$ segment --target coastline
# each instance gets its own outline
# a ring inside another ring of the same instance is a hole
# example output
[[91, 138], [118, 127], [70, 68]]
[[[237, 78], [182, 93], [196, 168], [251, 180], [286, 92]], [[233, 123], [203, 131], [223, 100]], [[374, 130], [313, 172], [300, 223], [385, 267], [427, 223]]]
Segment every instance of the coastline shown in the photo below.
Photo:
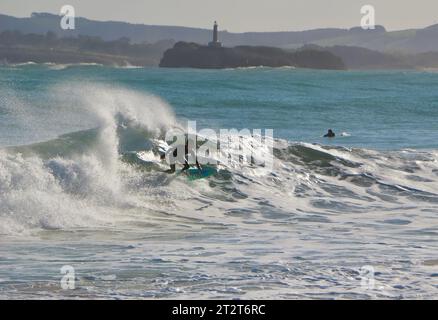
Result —
[[157, 61], [148, 57], [137, 57], [117, 55], [82, 51], [78, 51], [57, 49], [24, 48], [12, 48], [0, 47], [0, 59], [3, 63], [0, 64], [16, 64], [32, 62], [37, 63], [68, 64], [99, 64], [107, 66], [153, 66], [157, 65]]

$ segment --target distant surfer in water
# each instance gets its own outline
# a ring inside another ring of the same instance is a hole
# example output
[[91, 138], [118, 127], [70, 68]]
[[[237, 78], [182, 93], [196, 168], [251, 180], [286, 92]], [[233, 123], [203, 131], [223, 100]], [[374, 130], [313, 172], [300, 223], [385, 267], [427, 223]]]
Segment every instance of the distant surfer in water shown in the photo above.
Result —
[[329, 129], [327, 133], [327, 134], [324, 135], [324, 137], [329, 138], [333, 138], [335, 137], [335, 133], [331, 130], [333, 129]]
[[[193, 153], [193, 150], [189, 150], [189, 143], [187, 135], [185, 138], [185, 145], [184, 150], [185, 148], [184, 159], [184, 164], [183, 169], [180, 171], [183, 172], [189, 169], [190, 165], [188, 161], [189, 155]], [[172, 163], [169, 170], [165, 171], [167, 173], [175, 173], [176, 169], [176, 164]], [[178, 147], [175, 147], [172, 154], [175, 160], [178, 158]], [[196, 166], [198, 170], [202, 170], [202, 168], [197, 159], [196, 157]], [[161, 155], [161, 159], [164, 160], [166, 156], [165, 152]]]

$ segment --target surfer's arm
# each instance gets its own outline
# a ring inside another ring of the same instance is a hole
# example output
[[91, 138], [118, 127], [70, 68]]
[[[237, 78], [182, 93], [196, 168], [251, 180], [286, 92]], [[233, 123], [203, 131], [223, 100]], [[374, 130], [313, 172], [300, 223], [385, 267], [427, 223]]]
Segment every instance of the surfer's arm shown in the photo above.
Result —
[[180, 171], [183, 172], [184, 172], [190, 168], [190, 166], [187, 160], [185, 160], [184, 166], [182, 170]]
[[202, 172], [202, 167], [199, 163], [197, 159], [196, 160], [196, 165], [199, 171], [200, 169]]

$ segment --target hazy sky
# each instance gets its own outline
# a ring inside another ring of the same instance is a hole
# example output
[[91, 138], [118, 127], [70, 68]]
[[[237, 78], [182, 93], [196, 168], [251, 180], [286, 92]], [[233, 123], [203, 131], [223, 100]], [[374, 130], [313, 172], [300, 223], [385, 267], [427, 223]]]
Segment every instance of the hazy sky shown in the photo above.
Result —
[[376, 22], [392, 30], [426, 26], [438, 23], [438, 0], [299, 0], [153, 0], [7, 0], [0, 0], [0, 13], [24, 17], [35, 11], [44, 12], [58, 13], [62, 5], [69, 4], [74, 6], [76, 10], [76, 15], [99, 20], [112, 20], [151, 24], [188, 26], [210, 28], [214, 20], [218, 20], [221, 30], [225, 29], [232, 32], [298, 30], [323, 27], [350, 27], [359, 25], [361, 18], [360, 9], [362, 5], [370, 4], [375, 6], [376, 12]]

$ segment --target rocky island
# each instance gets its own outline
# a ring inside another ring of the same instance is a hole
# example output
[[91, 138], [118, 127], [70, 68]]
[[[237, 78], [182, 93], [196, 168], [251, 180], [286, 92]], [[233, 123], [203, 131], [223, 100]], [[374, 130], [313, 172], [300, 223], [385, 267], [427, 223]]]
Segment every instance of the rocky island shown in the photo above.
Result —
[[289, 66], [299, 68], [324, 69], [341, 70], [346, 69], [342, 59], [327, 51], [308, 49], [303, 49], [290, 52], [278, 48], [268, 47], [239, 46], [231, 48], [208, 46], [203, 46], [195, 43], [177, 42], [172, 49], [166, 50], [160, 63], [160, 67], [181, 68], [194, 68], [215, 69], [262, 66], [271, 67], [280, 67]]
[[166, 51], [163, 56], [160, 63], [160, 67], [187, 68], [219, 69], [226, 68], [251, 67], [263, 66], [270, 67], [281, 67], [288, 66], [300, 68], [325, 69], [330, 69], [339, 70], [346, 69], [342, 59], [327, 51], [303, 48], [292, 52], [283, 50], [279, 48], [263, 46], [238, 46], [231, 48], [223, 47], [221, 42], [218, 41], [218, 26], [215, 21], [213, 29], [213, 40], [206, 46], [200, 45], [195, 43], [181, 42], [177, 42], [174, 47]]

